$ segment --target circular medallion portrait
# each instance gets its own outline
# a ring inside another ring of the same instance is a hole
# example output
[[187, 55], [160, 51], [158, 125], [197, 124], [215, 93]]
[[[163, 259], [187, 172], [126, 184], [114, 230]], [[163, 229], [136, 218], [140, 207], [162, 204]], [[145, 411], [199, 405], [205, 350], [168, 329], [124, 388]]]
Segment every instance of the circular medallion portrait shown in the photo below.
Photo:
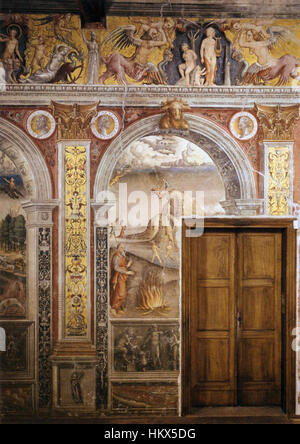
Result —
[[101, 111], [92, 121], [91, 125], [93, 134], [98, 138], [104, 140], [108, 140], [114, 137], [118, 132], [120, 128], [120, 123], [119, 119], [117, 115], [109, 111]]
[[53, 134], [55, 130], [56, 125], [53, 116], [49, 113], [45, 111], [36, 111], [29, 116], [27, 123], [27, 129], [30, 135], [35, 138], [41, 140], [49, 138]]
[[240, 112], [235, 114], [232, 118], [230, 122], [230, 130], [234, 137], [238, 139], [243, 141], [248, 140], [252, 138], [256, 135], [258, 127], [257, 121], [255, 117], [251, 113], [247, 112]]

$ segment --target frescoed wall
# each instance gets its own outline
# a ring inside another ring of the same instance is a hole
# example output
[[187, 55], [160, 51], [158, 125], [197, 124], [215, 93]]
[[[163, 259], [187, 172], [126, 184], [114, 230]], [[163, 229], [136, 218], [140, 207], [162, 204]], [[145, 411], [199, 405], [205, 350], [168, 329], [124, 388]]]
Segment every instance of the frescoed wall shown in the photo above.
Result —
[[38, 84], [73, 83], [95, 85], [118, 85], [134, 84], [191, 86], [250, 85], [299, 85], [299, 55], [300, 34], [296, 20], [256, 19], [205, 19], [138, 17], [107, 17], [107, 26], [93, 29], [82, 29], [79, 17], [71, 14], [52, 15], [19, 15], [8, 16], [0, 21], [0, 55], [7, 83]]
[[[182, 285], [181, 216], [232, 218], [299, 216], [299, 133], [300, 28], [298, 19], [281, 19], [169, 17], [109, 16], [103, 22], [84, 26], [79, 14], [0, 15], [0, 83], [5, 87], [0, 92], [0, 326], [7, 332], [7, 350], [0, 353], [0, 413], [11, 416], [44, 414], [73, 415], [179, 415], [182, 407]], [[117, 214], [113, 222], [99, 223], [99, 212], [115, 205]], [[127, 220], [119, 208], [128, 200]], [[111, 197], [105, 202], [98, 196], [108, 190]], [[165, 209], [170, 224], [165, 224], [162, 215]], [[300, 414], [300, 398], [296, 410]]]
[[[128, 195], [138, 190], [146, 194], [149, 207], [140, 210], [149, 213], [149, 221], [147, 225], [135, 228], [123, 226], [119, 216], [117, 224], [113, 226], [110, 234], [111, 254], [111, 285], [110, 290], [111, 310], [112, 316], [143, 317], [162, 317], [179, 318], [179, 280], [180, 252], [179, 248], [180, 236], [179, 220], [185, 203], [186, 215], [196, 214], [196, 191], [210, 190], [205, 193], [203, 215], [225, 214], [220, 202], [225, 200], [224, 187], [217, 169], [207, 154], [194, 144], [178, 136], [149, 136], [132, 142], [119, 159], [111, 179], [111, 189], [119, 201], [119, 184], [126, 184]], [[116, 265], [126, 250], [128, 260], [125, 265], [131, 272], [126, 282], [126, 298], [120, 295]], [[151, 196], [153, 192], [162, 206], [170, 204], [170, 226], [164, 226], [162, 213], [151, 216]], [[179, 200], [179, 196], [183, 196], [185, 191], [192, 191], [194, 195], [185, 196], [185, 202]], [[167, 194], [171, 201], [164, 203], [163, 200]], [[128, 212], [132, 211], [129, 205]]]
[[0, 250], [1, 263], [0, 268], [1, 295], [0, 296], [0, 318], [24, 318], [26, 315], [26, 228], [25, 213], [21, 206], [21, 202], [29, 198], [28, 192], [25, 188], [22, 173], [13, 161], [13, 155], [11, 159], [8, 153], [1, 151], [1, 208], [0, 237], [1, 241]]

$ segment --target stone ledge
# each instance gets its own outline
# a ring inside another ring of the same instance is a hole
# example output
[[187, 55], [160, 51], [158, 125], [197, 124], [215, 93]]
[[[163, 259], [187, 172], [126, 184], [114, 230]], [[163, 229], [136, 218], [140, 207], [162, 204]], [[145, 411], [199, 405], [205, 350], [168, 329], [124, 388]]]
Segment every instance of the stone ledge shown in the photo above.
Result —
[[31, 85], [9, 84], [0, 95], [0, 105], [13, 105], [17, 106], [30, 105], [50, 106], [52, 100], [56, 99], [64, 103], [90, 103], [100, 99], [102, 106], [140, 106], [157, 107], [168, 97], [178, 97], [186, 99], [191, 107], [199, 107], [203, 106], [210, 107], [235, 108], [252, 108], [255, 103], [270, 105], [281, 103], [283, 105], [299, 104], [300, 100], [300, 87], [281, 87], [277, 88], [269, 86], [263, 87], [220, 86], [212, 87], [190, 87], [145, 85], [139, 86], [131, 85], [125, 88], [121, 86], [87, 85], [66, 85], [61, 84], [49, 85]]

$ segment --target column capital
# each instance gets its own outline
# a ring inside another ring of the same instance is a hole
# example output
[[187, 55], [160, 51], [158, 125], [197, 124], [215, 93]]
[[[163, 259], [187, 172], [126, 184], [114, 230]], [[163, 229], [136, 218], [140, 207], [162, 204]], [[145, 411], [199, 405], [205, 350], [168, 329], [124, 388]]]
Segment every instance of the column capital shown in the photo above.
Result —
[[283, 106], [279, 105], [275, 106], [268, 106], [255, 104], [254, 110], [260, 125], [260, 141], [294, 141], [294, 129], [295, 125], [300, 118], [299, 105], [287, 106]]
[[76, 103], [71, 105], [52, 102], [51, 104], [53, 113], [58, 129], [58, 141], [67, 140], [91, 140], [91, 125], [92, 121], [97, 115], [98, 109], [100, 102], [89, 104], [78, 104]]
[[30, 228], [41, 227], [45, 226], [50, 227], [53, 225], [52, 218], [52, 213], [55, 208], [59, 205], [59, 200], [52, 200], [50, 201], [30, 201], [22, 203], [22, 207], [26, 213], [27, 217], [27, 227]]

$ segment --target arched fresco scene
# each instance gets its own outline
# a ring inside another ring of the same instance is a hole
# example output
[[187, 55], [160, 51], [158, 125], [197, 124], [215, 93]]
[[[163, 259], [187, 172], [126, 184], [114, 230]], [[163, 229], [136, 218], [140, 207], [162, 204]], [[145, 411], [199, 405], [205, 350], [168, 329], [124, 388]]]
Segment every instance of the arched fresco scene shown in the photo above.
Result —
[[[199, 215], [209, 216], [226, 213], [220, 204], [225, 198], [224, 186], [218, 171], [210, 158], [203, 150], [187, 140], [176, 136], [148, 136], [139, 140], [133, 141], [123, 153], [117, 164], [110, 181], [110, 190], [116, 194], [117, 202], [120, 198], [119, 194], [120, 184], [127, 184], [127, 195], [138, 190], [143, 192], [147, 195], [149, 208], [143, 210], [151, 215], [151, 193], [156, 193], [159, 199], [163, 199], [163, 193], [167, 192], [171, 195], [170, 210], [171, 227], [163, 226], [162, 216], [149, 217], [149, 223], [145, 226], [141, 226], [136, 228], [124, 226], [117, 220], [116, 226], [112, 226], [110, 237], [112, 263], [111, 264], [111, 312], [113, 316], [140, 317], [163, 317], [178, 318], [179, 311], [180, 226], [177, 222], [179, 211], [183, 212], [183, 208], [174, 208], [179, 205], [186, 205], [186, 215], [196, 214], [196, 191], [204, 193], [204, 205]], [[116, 246], [126, 251], [132, 274], [127, 281], [127, 296], [121, 304], [118, 291], [114, 290], [115, 282], [114, 256], [118, 257]], [[184, 203], [179, 201], [180, 192], [183, 196], [185, 191], [191, 191], [194, 195], [186, 195]], [[132, 211], [129, 205], [128, 212]]]
[[169, 2], [71, 0], [65, 1], [1, 2], [0, 11], [0, 423], [81, 423], [114, 424], [113, 439], [117, 420], [167, 424], [243, 422], [296, 423], [300, 421], [299, 314], [299, 234], [300, 200], [299, 159], [300, 121], [300, 8], [296, 1], [200, 2], [180, 0]]

